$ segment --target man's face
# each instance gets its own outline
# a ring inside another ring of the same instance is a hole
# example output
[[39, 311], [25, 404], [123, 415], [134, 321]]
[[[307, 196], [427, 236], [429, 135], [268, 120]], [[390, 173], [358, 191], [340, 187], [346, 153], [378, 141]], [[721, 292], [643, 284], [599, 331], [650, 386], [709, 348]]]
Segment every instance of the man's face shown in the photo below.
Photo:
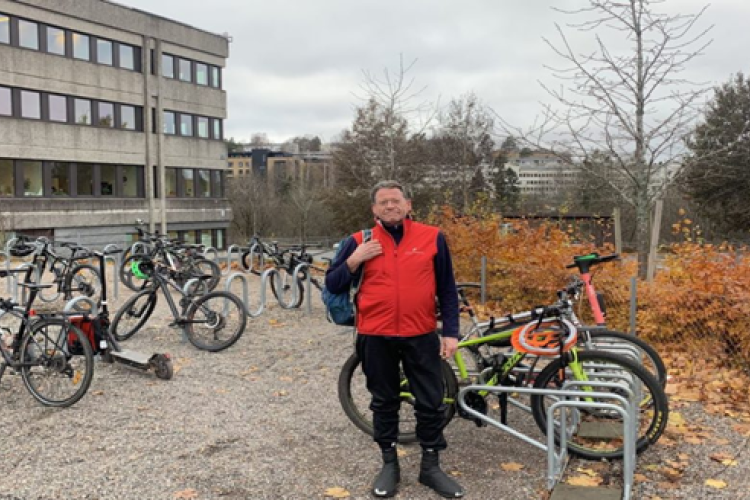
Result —
[[375, 202], [372, 207], [374, 215], [382, 221], [386, 225], [395, 225], [401, 223], [411, 211], [411, 201], [407, 200], [400, 189], [396, 188], [391, 188], [387, 189], [382, 189], [378, 190], [375, 196]]

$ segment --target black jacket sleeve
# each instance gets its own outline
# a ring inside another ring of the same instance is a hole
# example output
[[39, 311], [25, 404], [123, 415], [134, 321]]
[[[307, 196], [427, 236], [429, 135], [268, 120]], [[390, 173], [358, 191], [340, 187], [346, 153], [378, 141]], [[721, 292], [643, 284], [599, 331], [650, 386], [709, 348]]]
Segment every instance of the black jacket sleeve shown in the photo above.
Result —
[[[356, 249], [358, 246], [354, 237], [350, 236], [340, 244], [340, 250], [332, 262], [326, 273], [325, 280], [325, 287], [332, 293], [336, 294], [346, 292], [349, 288], [353, 278], [356, 274], [349, 271], [346, 261]], [[361, 271], [358, 268], [357, 273]]]
[[436, 276], [437, 296], [442, 320], [443, 336], [457, 338], [459, 337], [459, 310], [457, 290], [453, 270], [451, 257], [447, 243], [442, 232], [440, 232], [437, 241], [437, 253], [434, 259], [434, 263]]

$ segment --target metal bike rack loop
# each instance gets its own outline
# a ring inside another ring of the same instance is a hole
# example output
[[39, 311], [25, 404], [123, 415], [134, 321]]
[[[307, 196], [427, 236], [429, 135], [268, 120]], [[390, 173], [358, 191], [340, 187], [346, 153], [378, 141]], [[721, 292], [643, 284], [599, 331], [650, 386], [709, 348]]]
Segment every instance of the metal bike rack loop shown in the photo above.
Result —
[[231, 288], [234, 281], [240, 281], [242, 289], [242, 302], [245, 308], [246, 312], [249, 316], [253, 317], [249, 309], [249, 292], [248, 283], [246, 275], [242, 272], [237, 271], [233, 273], [226, 278], [225, 285], [225, 291], [232, 293]]
[[82, 314], [82, 311], [75, 309], [79, 303], [83, 303], [87, 304], [90, 308], [85, 312], [93, 316], [98, 316], [98, 306], [96, 302], [89, 297], [84, 296], [80, 296], [72, 299], [66, 303], [62, 311], [64, 315], [71, 315]]
[[[568, 458], [566, 423], [567, 410], [571, 408], [593, 408], [618, 412], [622, 417], [624, 443], [623, 500], [630, 500], [632, 491], [635, 451], [633, 412], [633, 403], [621, 395], [603, 392], [562, 389], [546, 389], [503, 386], [470, 385], [461, 389], [457, 398], [458, 406], [469, 415], [512, 435], [547, 453], [548, 458], [547, 487], [551, 491], [559, 481]], [[593, 402], [565, 399], [558, 400], [547, 408], [547, 428], [546, 445], [468, 406], [465, 400], [468, 392], [514, 393], [565, 398], [580, 398], [605, 399], [619, 402], [622, 406], [613, 403]], [[590, 387], [614, 387], [624, 391], [632, 397], [632, 392], [626, 385], [608, 382], [594, 382], [584, 381], [579, 384]], [[560, 442], [558, 447], [555, 443], [555, 425], [554, 414], [557, 409], [563, 409], [563, 420], [560, 429]]]
[[[219, 264], [219, 255], [218, 251], [215, 247], [211, 246], [206, 248], [205, 247], [204, 251], [200, 254], [204, 259], [210, 260], [218, 264]], [[210, 252], [212, 255], [210, 258], [208, 255]]]
[[103, 247], [105, 276], [100, 277], [102, 280], [106, 280], [107, 265], [106, 265], [107, 261], [111, 262], [114, 270], [113, 273], [113, 299], [117, 300], [119, 297], [119, 270], [122, 263], [122, 252], [114, 253], [107, 255], [107, 252], [111, 252], [120, 250], [119, 246], [115, 244], [109, 244]]
[[238, 245], [234, 244], [228, 247], [226, 260], [227, 268], [221, 271], [221, 276], [226, 276], [232, 272], [232, 265], [233, 255], [237, 254], [238, 267], [242, 267], [241, 258], [241, 249]]

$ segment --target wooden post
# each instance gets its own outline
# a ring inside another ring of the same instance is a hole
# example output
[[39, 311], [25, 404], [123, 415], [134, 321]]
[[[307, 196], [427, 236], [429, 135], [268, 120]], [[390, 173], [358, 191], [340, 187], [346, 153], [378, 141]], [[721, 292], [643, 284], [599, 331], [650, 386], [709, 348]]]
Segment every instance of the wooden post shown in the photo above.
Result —
[[621, 211], [619, 207], [615, 207], [613, 213], [614, 225], [615, 247], [615, 253], [622, 255], [622, 241], [621, 218]]
[[648, 257], [647, 276], [647, 281], [651, 283], [654, 277], [657, 258], [657, 253], [662, 215], [663, 207], [663, 199], [656, 200], [654, 215], [652, 222], [652, 227], [650, 243], [650, 248]]

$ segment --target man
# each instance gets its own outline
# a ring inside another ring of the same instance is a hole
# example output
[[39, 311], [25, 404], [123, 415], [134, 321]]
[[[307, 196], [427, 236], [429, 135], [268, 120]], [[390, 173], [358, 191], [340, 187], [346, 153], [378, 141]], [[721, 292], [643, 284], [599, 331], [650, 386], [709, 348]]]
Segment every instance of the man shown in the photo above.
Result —
[[[413, 206], [403, 186], [394, 181], [382, 181], [373, 187], [371, 194], [372, 210], [376, 220], [370, 241], [363, 242], [361, 232], [346, 240], [339, 254], [326, 275], [326, 287], [333, 293], [346, 292], [356, 274], [362, 273], [362, 281], [357, 297], [357, 333], [356, 347], [372, 398], [370, 408], [373, 412], [374, 438], [382, 450], [383, 466], [374, 482], [372, 492], [376, 497], [390, 497], [396, 494], [400, 473], [396, 445], [398, 436], [400, 397], [400, 364], [409, 381], [409, 386], [415, 397], [416, 432], [422, 448], [422, 458], [419, 481], [446, 498], [463, 497], [463, 489], [440, 469], [438, 455], [447, 446], [443, 433], [444, 405], [443, 401], [444, 385], [441, 370], [441, 360], [452, 356], [456, 352], [458, 337], [458, 299], [449, 251], [444, 237], [438, 228], [414, 222], [408, 217]], [[443, 325], [442, 339], [436, 332], [436, 295], [439, 303]]]

